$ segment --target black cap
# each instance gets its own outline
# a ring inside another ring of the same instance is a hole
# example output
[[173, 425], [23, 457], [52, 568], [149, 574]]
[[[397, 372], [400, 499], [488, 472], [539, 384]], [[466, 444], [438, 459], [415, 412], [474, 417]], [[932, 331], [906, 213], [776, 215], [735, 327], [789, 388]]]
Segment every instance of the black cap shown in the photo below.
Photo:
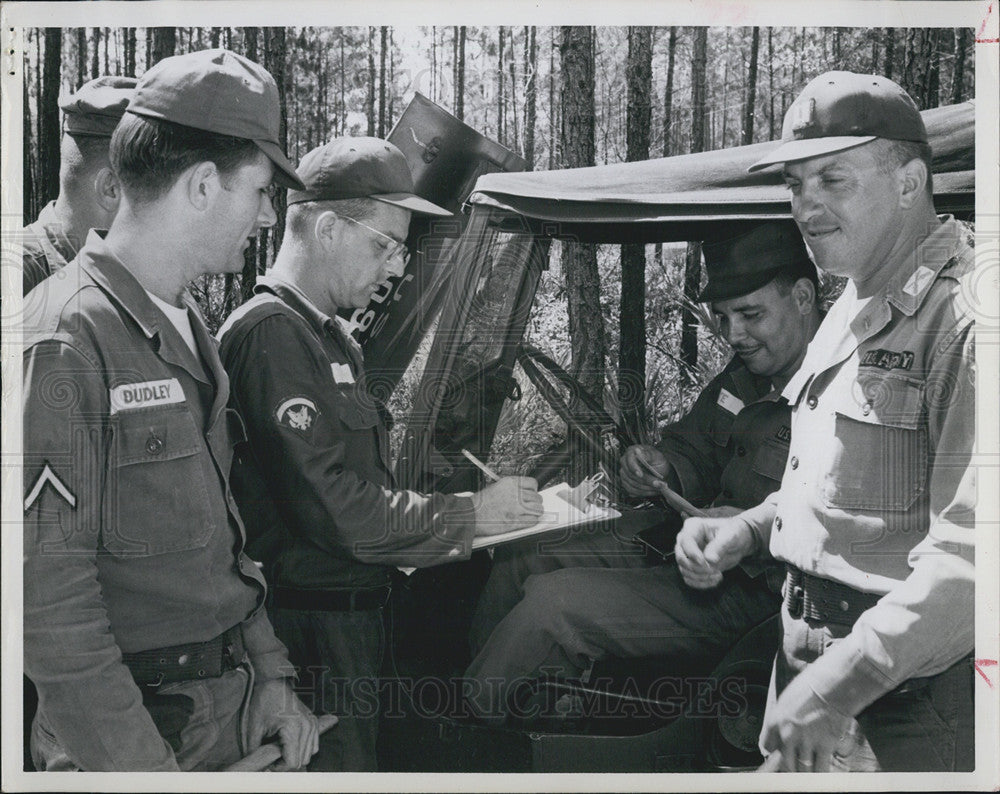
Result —
[[777, 276], [785, 274], [794, 279], [805, 277], [817, 282], [817, 270], [809, 257], [797, 226], [791, 221], [776, 221], [763, 224], [740, 236], [703, 245], [708, 281], [698, 298], [700, 302], [722, 301], [746, 295], [768, 284]]

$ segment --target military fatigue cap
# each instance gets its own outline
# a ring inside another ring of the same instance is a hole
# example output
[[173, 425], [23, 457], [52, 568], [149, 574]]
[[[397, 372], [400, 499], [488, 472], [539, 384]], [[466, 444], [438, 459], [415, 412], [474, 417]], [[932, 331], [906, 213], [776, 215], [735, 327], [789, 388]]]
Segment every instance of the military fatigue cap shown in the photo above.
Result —
[[451, 212], [416, 195], [412, 173], [403, 153], [390, 142], [372, 137], [342, 137], [334, 140], [307, 153], [301, 161], [297, 172], [305, 188], [289, 191], [288, 204], [312, 201], [369, 198], [400, 207], [418, 214], [433, 216], [452, 216]]
[[919, 111], [912, 99], [898, 84], [882, 76], [857, 74], [843, 71], [831, 71], [814, 78], [791, 105], [784, 118], [781, 145], [749, 168], [751, 172], [776, 164], [797, 161], [841, 151], [870, 142], [878, 138], [927, 143], [927, 132]]
[[797, 226], [790, 220], [763, 224], [740, 236], [702, 245], [709, 280], [698, 298], [702, 302], [722, 301], [746, 295], [766, 285], [776, 277], [785, 274], [794, 279], [805, 277], [817, 282], [817, 271], [809, 257]]
[[135, 94], [128, 106], [127, 112], [150, 118], [159, 119], [221, 135], [251, 140], [276, 166], [275, 181], [287, 187], [303, 188], [280, 144], [281, 113], [277, 84], [271, 74], [257, 63], [228, 50], [217, 48], [168, 57], [155, 64], [139, 80]]
[[77, 136], [110, 137], [125, 111], [126, 107], [133, 95], [137, 80], [132, 77], [101, 76], [84, 84], [75, 92], [60, 99], [58, 104], [64, 115], [64, 131], [68, 134]]

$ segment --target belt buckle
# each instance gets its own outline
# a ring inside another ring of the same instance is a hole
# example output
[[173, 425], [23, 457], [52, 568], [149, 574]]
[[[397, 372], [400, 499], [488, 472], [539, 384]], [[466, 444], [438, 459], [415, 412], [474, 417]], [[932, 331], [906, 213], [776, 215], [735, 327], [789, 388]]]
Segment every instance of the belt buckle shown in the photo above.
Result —
[[800, 584], [794, 584], [790, 582], [790, 586], [788, 600], [788, 609], [789, 615], [793, 618], [798, 619], [802, 617], [804, 612], [804, 587]]

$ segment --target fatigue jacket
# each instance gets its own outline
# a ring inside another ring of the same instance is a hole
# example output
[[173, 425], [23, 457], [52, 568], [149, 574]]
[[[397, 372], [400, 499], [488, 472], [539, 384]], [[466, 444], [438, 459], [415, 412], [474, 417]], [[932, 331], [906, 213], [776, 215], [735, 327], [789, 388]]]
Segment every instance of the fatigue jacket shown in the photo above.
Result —
[[23, 294], [26, 295], [35, 286], [56, 271], [62, 268], [75, 257], [83, 241], [70, 239], [64, 232], [62, 223], [55, 212], [55, 201], [53, 200], [43, 208], [37, 220], [23, 230], [20, 242], [23, 248], [22, 254], [23, 272]]
[[24, 669], [38, 688], [41, 713], [74, 763], [85, 770], [176, 769], [172, 751], [160, 737], [120, 654], [212, 639], [241, 622], [247, 650], [261, 681], [291, 674], [287, 656], [260, 607], [266, 587], [260, 572], [243, 552], [243, 530], [228, 483], [234, 441], [241, 433], [238, 417], [227, 409], [228, 383], [214, 344], [190, 295], [186, 298], [201, 362], [124, 266], [110, 253], [101, 237], [93, 231], [78, 258], [64, 269], [65, 278], [49, 280], [26, 299], [24, 361]]
[[724, 505], [745, 508], [758, 504], [779, 487], [788, 451], [790, 436], [790, 409], [779, 393], [773, 390], [769, 379], [752, 374], [738, 357], [734, 357], [722, 372], [710, 382], [684, 417], [667, 427], [657, 446], [665, 455], [685, 497], [695, 505]]
[[271, 537], [266, 567], [274, 584], [299, 588], [352, 589], [384, 585], [395, 565], [421, 567], [470, 557], [475, 525], [471, 498], [437, 493], [428, 495], [395, 488], [391, 472], [388, 433], [377, 403], [366, 389], [361, 351], [340, 323], [318, 311], [295, 287], [266, 276], [258, 281], [257, 294], [229, 318], [220, 331], [222, 359], [233, 383], [233, 402], [245, 420], [254, 458], [274, 509], [254, 499], [253, 489], [244, 489], [260, 535]]
[[844, 330], [822, 349], [814, 342], [832, 338], [820, 328], [802, 366], [784, 390], [792, 406], [792, 441], [781, 489], [768, 504], [744, 514], [774, 556], [807, 572], [883, 597], [860, 617], [850, 634], [827, 651], [803, 673], [812, 689], [833, 707], [850, 717], [909, 678], [937, 674], [972, 651], [974, 636], [974, 470], [970, 462], [975, 429], [972, 285], [974, 258], [972, 233], [950, 217], [921, 243], [884, 288], [848, 323], [844, 313], [849, 301], [842, 297], [823, 321]]

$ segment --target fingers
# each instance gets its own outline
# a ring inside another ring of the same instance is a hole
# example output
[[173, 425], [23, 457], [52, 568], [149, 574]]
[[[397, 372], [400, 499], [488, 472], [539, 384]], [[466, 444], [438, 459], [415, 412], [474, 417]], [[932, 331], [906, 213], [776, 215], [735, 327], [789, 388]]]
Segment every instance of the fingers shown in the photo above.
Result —
[[[619, 471], [622, 484], [628, 493], [635, 496], [652, 496], [658, 493], [655, 487], [656, 479], [660, 479], [666, 475], [667, 465], [666, 459], [661, 452], [653, 447], [642, 445], [636, 445], [628, 448], [622, 456], [620, 463]], [[655, 471], [656, 477], [652, 476]]]
[[294, 718], [285, 720], [279, 729], [278, 733], [282, 751], [282, 759], [281, 766], [286, 769], [301, 769], [305, 768], [309, 760], [318, 749], [318, 729], [315, 717], [310, 714], [302, 714]]

